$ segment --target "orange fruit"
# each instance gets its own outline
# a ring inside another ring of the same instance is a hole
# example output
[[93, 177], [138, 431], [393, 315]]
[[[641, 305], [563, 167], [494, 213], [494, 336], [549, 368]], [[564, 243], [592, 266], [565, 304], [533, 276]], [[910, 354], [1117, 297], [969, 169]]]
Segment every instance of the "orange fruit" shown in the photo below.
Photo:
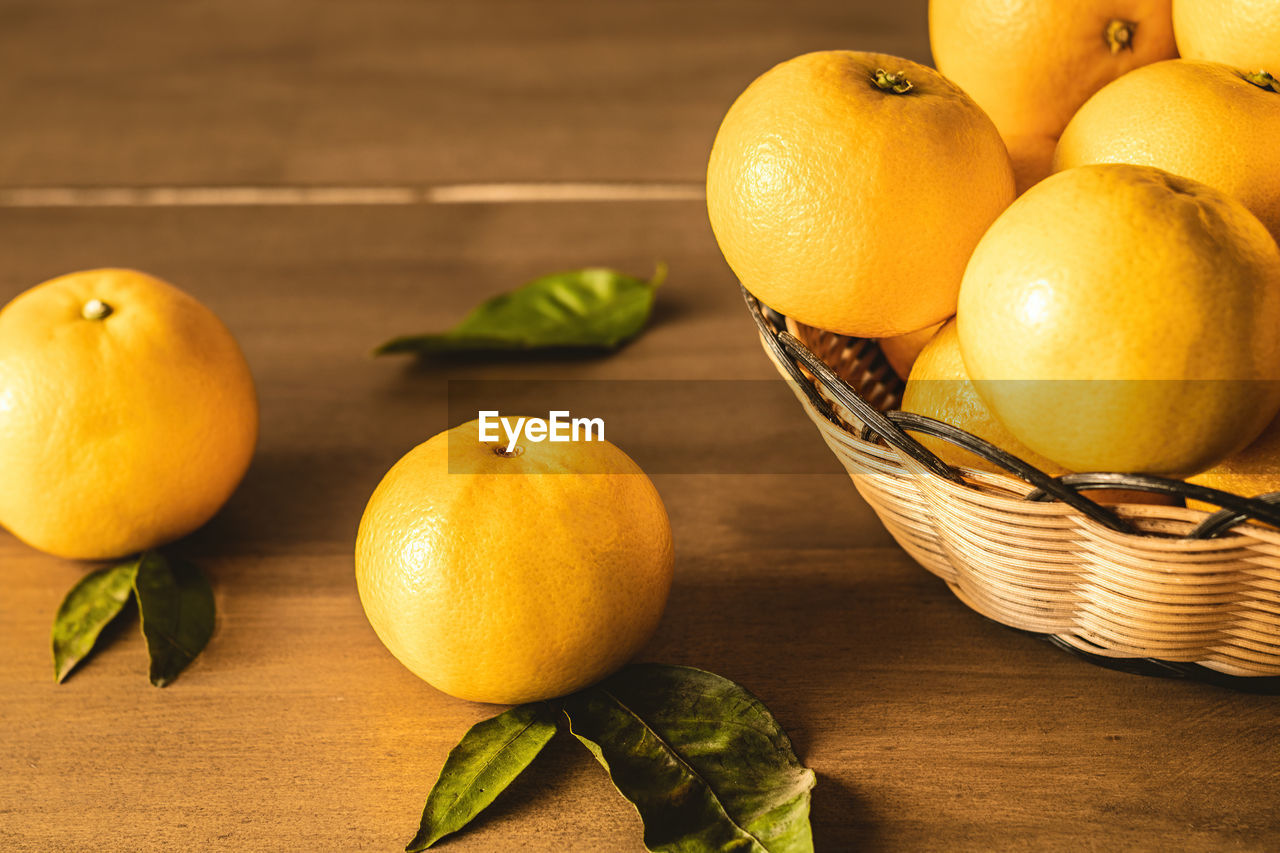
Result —
[[0, 522], [20, 539], [43, 551], [67, 558], [104, 559], [124, 556], [179, 538], [205, 523], [227, 501], [247, 469], [257, 438], [258, 408], [251, 373], [233, 337], [213, 313], [190, 296], [163, 281], [133, 270], [100, 269], [63, 275], [22, 293], [0, 311]]
[[[926, 416], [963, 429], [995, 445], [1052, 476], [1067, 473], [1061, 466], [1036, 454], [1016, 439], [991, 411], [968, 376], [962, 357], [956, 321], [952, 320], [925, 346], [916, 361], [905, 388], [901, 405], [902, 410]], [[993, 473], [1008, 474], [1004, 469], [945, 440], [917, 433], [916, 438], [942, 460], [953, 466], [968, 467]]]
[[1014, 171], [1016, 193], [1020, 195], [1052, 172], [1052, 160], [1058, 137], [1040, 134], [1019, 134], [1007, 137], [1006, 141]]
[[382, 643], [411, 671], [445, 693], [472, 701], [513, 704], [564, 695], [593, 683], [622, 665], [642, 647], [658, 624], [669, 589], [673, 559], [671, 531], [663, 504], [653, 484], [627, 455], [608, 442], [525, 443], [517, 456], [506, 455], [506, 441], [483, 442], [477, 420], [436, 435], [407, 454], [388, 472], [371, 497], [360, 524], [355, 553], [356, 579], [364, 610]]
[[861, 337], [894, 337], [938, 323], [952, 315], [963, 266], [984, 230], [1013, 197], [1013, 178], [1007, 153], [993, 125], [967, 95], [932, 69], [893, 56], [845, 51], [804, 54], [774, 67], [753, 82], [731, 106], [716, 136], [707, 172], [707, 205], [714, 233], [727, 262], [745, 287], [769, 306], [809, 326]]
[[964, 278], [957, 321], [964, 363], [984, 400], [1015, 437], [1036, 452], [1069, 469], [1184, 475], [1207, 468], [1249, 444], [1280, 409], [1280, 250], [1263, 225], [1236, 200], [1203, 184], [1150, 167], [1111, 164], [1079, 167], [1055, 174], [1024, 194], [994, 224], [975, 251]]
[[[1215, 488], [1246, 497], [1253, 497], [1261, 494], [1280, 491], [1280, 417], [1271, 423], [1257, 439], [1241, 451], [1231, 456], [1209, 469], [1186, 479], [1190, 482]], [[1189, 499], [1186, 505], [1213, 512], [1220, 508]]]
[[1054, 156], [1055, 171], [1089, 163], [1120, 162], [1154, 166], [1201, 181], [1239, 199], [1276, 235], [1280, 235], [1280, 157], [1276, 157], [1276, 140], [1280, 138], [1280, 85], [1272, 78], [1217, 63], [1173, 59], [1141, 68], [1108, 85], [1085, 104], [1065, 129]]
[[879, 343], [884, 356], [898, 376], [904, 379], [908, 377], [916, 360], [924, 348], [944, 325], [939, 323], [904, 335], [881, 339]]
[[[969, 377], [962, 358], [955, 320], [945, 325], [919, 355], [903, 393], [902, 410], [926, 416], [960, 428], [991, 443], [1051, 476], [1061, 476], [1070, 472], [1050, 460], [1035, 453], [1018, 441], [990, 410]], [[982, 457], [968, 452], [945, 440], [918, 433], [914, 436], [943, 461], [954, 467], [964, 467], [1012, 477], [1016, 476]], [[1087, 490], [1086, 495], [1096, 502], [1107, 505], [1136, 503], [1141, 504], [1168, 505], [1175, 503], [1174, 499], [1160, 494], [1121, 489]]]
[[1268, 70], [1280, 76], [1280, 10], [1274, 0], [1173, 0], [1173, 24], [1179, 53], [1184, 58], [1209, 60], [1239, 66], [1247, 70]]
[[929, 0], [929, 37], [937, 69], [965, 90], [988, 113], [1007, 142], [1019, 176], [1019, 192], [1026, 189], [1047, 174], [1049, 140], [1056, 140], [1076, 110], [1096, 91], [1128, 71], [1151, 62], [1176, 56], [1169, 0], [1041, 0], [1032, 4], [1022, 0]]

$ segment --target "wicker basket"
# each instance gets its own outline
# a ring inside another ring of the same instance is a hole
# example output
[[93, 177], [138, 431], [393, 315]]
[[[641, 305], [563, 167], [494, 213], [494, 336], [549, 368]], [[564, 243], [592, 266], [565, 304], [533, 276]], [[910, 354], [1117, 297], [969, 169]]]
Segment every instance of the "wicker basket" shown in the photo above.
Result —
[[[797, 324], [767, 308], [743, 290], [765, 348], [825, 440], [890, 533], [915, 560], [945, 581], [962, 602], [992, 620], [1039, 636], [1103, 666], [1144, 674], [1194, 678], [1257, 692], [1280, 692], [1280, 529], [1280, 505], [1160, 477], [1112, 474], [1049, 476], [971, 434], [929, 418], [896, 411], [902, 386], [875, 341], [841, 336]], [[1134, 489], [1196, 499], [1224, 508], [1214, 514], [1173, 505], [1099, 505], [1080, 492], [1100, 488]], [[1009, 477], [950, 467], [910, 436], [925, 432], [959, 445], [1010, 471]]]

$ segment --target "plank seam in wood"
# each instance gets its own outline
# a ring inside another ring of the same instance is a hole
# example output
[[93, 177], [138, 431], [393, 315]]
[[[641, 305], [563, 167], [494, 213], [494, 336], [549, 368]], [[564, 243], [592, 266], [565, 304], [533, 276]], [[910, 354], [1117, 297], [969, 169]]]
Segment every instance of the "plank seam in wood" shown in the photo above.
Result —
[[220, 186], [124, 187], [41, 187], [0, 189], [0, 208], [87, 207], [161, 207], [332, 205], [397, 205], [617, 201], [673, 201], [702, 200], [703, 185], [694, 183], [476, 183], [427, 186]]

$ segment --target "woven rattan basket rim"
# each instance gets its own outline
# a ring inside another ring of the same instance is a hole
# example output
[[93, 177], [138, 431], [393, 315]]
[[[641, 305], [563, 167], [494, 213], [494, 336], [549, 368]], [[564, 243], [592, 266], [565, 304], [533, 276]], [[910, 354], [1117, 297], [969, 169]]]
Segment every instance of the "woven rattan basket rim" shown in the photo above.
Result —
[[[766, 351], [825, 440], [895, 538], [926, 568], [943, 578], [965, 604], [997, 622], [1043, 636], [1058, 646], [1105, 666], [1150, 674], [1196, 678], [1264, 692], [1280, 691], [1280, 528], [1280, 509], [1275, 504], [1161, 478], [1102, 475], [1052, 477], [954, 427], [895, 411], [902, 385], [873, 341], [843, 337], [793, 323], [744, 292]], [[1140, 503], [1101, 506], [1090, 499], [1093, 486], [1189, 496], [1225, 507], [1218, 512]], [[1015, 472], [999, 474], [947, 465], [908, 433], [916, 428], [956, 444]]]

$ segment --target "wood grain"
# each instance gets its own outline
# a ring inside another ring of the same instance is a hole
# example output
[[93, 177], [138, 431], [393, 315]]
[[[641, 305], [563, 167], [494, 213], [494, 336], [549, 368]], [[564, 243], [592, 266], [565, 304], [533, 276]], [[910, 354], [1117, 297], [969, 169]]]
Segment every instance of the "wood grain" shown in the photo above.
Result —
[[[60, 598], [86, 567], [42, 556], [0, 532], [0, 850], [399, 850], [412, 835], [427, 792], [450, 746], [491, 709], [445, 697], [406, 672], [377, 642], [356, 597], [350, 554], [363, 503], [387, 468], [414, 444], [457, 421], [479, 395], [550, 379], [603, 405], [599, 389], [622, 388], [641, 403], [611, 415], [611, 436], [651, 467], [672, 519], [679, 558], [665, 621], [643, 658], [705, 667], [744, 683], [774, 710], [819, 778], [812, 814], [819, 850], [1133, 849], [1270, 850], [1280, 846], [1280, 701], [1196, 685], [1144, 679], [1098, 669], [974, 615], [892, 544], [768, 365], [696, 198], [711, 138], [732, 97], [769, 65], [806, 50], [851, 46], [928, 60], [924, 4], [652, 0], [455, 3], [444, 0], [119, 2], [10, 0], [1, 5], [0, 302], [53, 275], [88, 266], [133, 265], [172, 280], [214, 308], [241, 340], [258, 382], [264, 412], [261, 445], [246, 481], [217, 519], [177, 547], [211, 574], [219, 604], [218, 632], [202, 657], [169, 689], [151, 689], [136, 623], [63, 686], [53, 685], [47, 631]], [[600, 263], [643, 275], [661, 258], [672, 266], [650, 330], [614, 357], [374, 361], [367, 351], [390, 334], [446, 328], [478, 300], [552, 269]], [[639, 821], [584, 750], [561, 741], [470, 830], [443, 850], [641, 850]], [[532, 198], [603, 199], [593, 203], [522, 204]]]
[[[353, 583], [351, 549], [362, 505], [385, 469], [409, 447], [449, 424], [448, 383], [470, 379], [717, 380], [775, 380], [695, 202], [475, 206], [0, 210], [0, 300], [61, 271], [101, 264], [131, 264], [170, 278], [216, 309], [241, 340], [259, 383], [264, 415], [261, 446], [246, 482], [214, 522], [179, 547], [213, 576], [220, 612], [217, 634], [203, 656], [169, 689], [150, 688], [136, 624], [61, 687], [52, 683], [47, 629], [61, 596], [85, 568], [38, 554], [0, 533], [5, 585], [0, 606], [0, 850], [398, 850], [412, 836], [425, 796], [448, 750], [466, 728], [493, 709], [450, 699], [417, 680], [384, 651], [364, 619]], [[675, 454], [686, 431], [721, 474], [697, 474], [686, 461], [656, 480], [673, 520], [678, 555], [675, 586], [662, 626], [643, 658], [704, 667], [739, 681], [761, 697], [791, 732], [800, 755], [819, 775], [812, 813], [819, 850], [1272, 849], [1280, 842], [1278, 700], [1103, 671], [973, 615], [890, 542], [834, 462], [792, 399], [762, 391], [752, 409], [724, 412], [718, 432], [660, 393], [648, 417], [668, 429]], [[643, 272], [660, 256], [673, 270], [651, 329], [621, 353], [607, 358], [411, 363], [368, 359], [368, 347], [394, 332], [444, 327], [478, 299], [549, 269], [590, 262]], [[588, 755], [572, 743], [560, 743], [469, 832], [442, 850], [641, 850], [639, 821]], [[727, 473], [762, 446], [761, 434], [775, 438], [802, 474]]]
[[743, 0], [571, 0], [456, 2], [452, 0], [257, 0], [253, 3], [199, 0], [178, 3], [10, 0], [0, 5], [0, 102], [7, 132], [0, 134], [0, 186], [339, 185], [535, 181], [702, 181], [712, 138], [724, 110], [753, 78], [779, 61], [809, 50], [848, 47], [928, 59], [924, 1], [904, 3]]

